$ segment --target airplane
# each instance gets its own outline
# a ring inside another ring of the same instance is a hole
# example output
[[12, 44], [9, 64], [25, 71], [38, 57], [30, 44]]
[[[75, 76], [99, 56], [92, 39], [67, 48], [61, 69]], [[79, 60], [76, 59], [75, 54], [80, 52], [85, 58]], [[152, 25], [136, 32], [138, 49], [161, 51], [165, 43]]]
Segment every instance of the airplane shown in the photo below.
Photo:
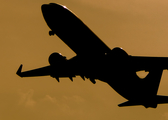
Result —
[[[97, 36], [71, 11], [65, 6], [59, 4], [53, 3], [48, 4], [42, 4], [41, 8], [43, 16], [47, 24], [51, 30], [49, 31], [49, 35], [56, 35], [77, 54], [75, 56], [69, 59], [59, 53], [55, 52], [50, 55], [48, 60], [50, 65], [44, 67], [26, 71], [22, 72], [22, 63], [16, 73], [18, 75], [21, 77], [49, 76], [54, 77], [59, 83], [59, 78], [64, 77], [69, 77], [71, 81], [73, 81], [73, 77], [80, 76], [83, 80], [88, 79], [94, 84], [96, 83], [95, 79], [105, 82], [109, 85], [119, 94], [124, 97], [127, 101], [118, 105], [119, 107], [128, 106], [132, 106], [141, 105], [147, 108], [156, 108], [158, 104], [168, 103], [168, 96], [157, 95], [158, 90], [163, 70], [168, 69], [168, 65], [167, 63], [168, 57], [152, 57], [136, 56], [132, 56], [126, 53], [122, 48], [118, 47], [111, 49]], [[143, 70], [150, 72], [145, 78], [141, 78], [137, 76], [136, 72]]]

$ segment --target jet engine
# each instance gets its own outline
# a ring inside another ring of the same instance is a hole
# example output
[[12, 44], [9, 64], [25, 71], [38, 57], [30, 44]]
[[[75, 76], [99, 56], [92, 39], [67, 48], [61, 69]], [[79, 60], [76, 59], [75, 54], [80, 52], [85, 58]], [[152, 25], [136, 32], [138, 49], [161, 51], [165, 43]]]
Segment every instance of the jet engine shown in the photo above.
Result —
[[54, 66], [60, 64], [60, 63], [64, 63], [66, 61], [66, 57], [61, 55], [60, 53], [55, 52], [53, 53], [49, 56], [48, 62], [49, 60], [50, 65]]
[[110, 55], [114, 56], [115, 57], [127, 57], [128, 55], [123, 49], [119, 47], [115, 47], [115, 48], [111, 50]]
[[116, 70], [112, 72], [119, 71], [120, 71], [121, 68], [124, 69], [125, 72], [125, 69], [129, 67], [130, 64], [129, 59], [129, 55], [121, 48], [117, 47], [113, 49], [108, 53], [106, 55], [106, 65], [110, 66], [108, 67], [114, 67], [112, 68]]
[[110, 60], [116, 61], [120, 61], [120, 60], [124, 61], [122, 60], [128, 57], [128, 54], [121, 48], [117, 47], [113, 49], [108, 53], [106, 55], [108, 59], [108, 60], [112, 61]]

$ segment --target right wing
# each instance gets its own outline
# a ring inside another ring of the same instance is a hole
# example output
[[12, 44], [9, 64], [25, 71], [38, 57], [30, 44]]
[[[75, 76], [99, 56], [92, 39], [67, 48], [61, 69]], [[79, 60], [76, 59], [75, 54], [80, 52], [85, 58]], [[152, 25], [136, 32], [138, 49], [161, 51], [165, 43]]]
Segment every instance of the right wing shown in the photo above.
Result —
[[138, 56], [130, 56], [130, 59], [129, 59], [132, 64], [133, 64], [135, 71], [139, 71], [143, 70], [148, 71], [155, 69], [153, 70], [157, 69], [161, 69], [165, 70], [163, 69], [168, 69], [168, 57], [154, 57]]

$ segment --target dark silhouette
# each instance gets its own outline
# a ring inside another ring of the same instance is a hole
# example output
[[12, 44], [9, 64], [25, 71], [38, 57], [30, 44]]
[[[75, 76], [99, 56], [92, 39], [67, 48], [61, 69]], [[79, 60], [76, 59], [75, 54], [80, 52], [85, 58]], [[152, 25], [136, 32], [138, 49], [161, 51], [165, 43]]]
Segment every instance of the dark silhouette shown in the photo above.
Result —
[[[129, 101], [119, 104], [119, 106], [125, 106], [142, 105], [147, 108], [149, 107], [156, 108], [158, 104], [164, 103], [168, 103], [168, 96], [163, 96], [157, 95], [157, 93], [163, 70], [168, 68], [167, 62], [168, 58], [164, 57], [145, 57], [133, 56], [129, 55], [121, 48], [117, 47], [112, 50], [103, 43], [83, 22], [69, 10], [64, 6], [53, 3], [42, 5], [42, 12], [45, 20], [50, 29], [49, 35], [53, 35], [55, 34], [77, 54], [77, 55], [72, 58], [67, 60], [65, 57], [58, 53], [52, 53], [49, 58], [50, 65], [45, 67], [23, 72], [21, 72], [22, 68], [22, 64], [18, 69], [17, 74], [21, 77], [44, 76], [49, 75], [57, 79], [58, 83], [60, 77], [69, 77], [73, 82], [73, 77], [79, 75], [82, 79], [89, 78], [92, 83], [96, 83], [95, 79], [98, 79], [109, 84], [117, 92]], [[149, 74], [143, 79], [139, 78], [135, 73], [142, 70], [149, 71]]]

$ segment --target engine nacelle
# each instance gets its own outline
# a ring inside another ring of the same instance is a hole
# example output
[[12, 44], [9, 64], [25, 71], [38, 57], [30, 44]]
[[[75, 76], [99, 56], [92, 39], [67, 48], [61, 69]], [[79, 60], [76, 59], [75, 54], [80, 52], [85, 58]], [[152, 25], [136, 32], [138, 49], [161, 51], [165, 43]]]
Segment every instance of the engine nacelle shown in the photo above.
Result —
[[122, 68], [124, 70], [129, 67], [131, 66], [129, 66], [130, 64], [129, 55], [121, 48], [117, 47], [113, 49], [108, 53], [106, 55], [106, 65], [111, 66], [109, 67], [114, 67], [112, 68], [116, 70], [114, 71], [120, 70]]
[[60, 53], [55, 52], [53, 53], [49, 56], [48, 62], [49, 60], [50, 65], [57, 65], [61, 63], [64, 63], [66, 61], [66, 57], [61, 55]]
[[110, 51], [107, 55], [107, 57], [114, 60], [118, 60], [122, 59], [126, 57], [128, 57], [128, 55], [122, 48], [116, 47]]

